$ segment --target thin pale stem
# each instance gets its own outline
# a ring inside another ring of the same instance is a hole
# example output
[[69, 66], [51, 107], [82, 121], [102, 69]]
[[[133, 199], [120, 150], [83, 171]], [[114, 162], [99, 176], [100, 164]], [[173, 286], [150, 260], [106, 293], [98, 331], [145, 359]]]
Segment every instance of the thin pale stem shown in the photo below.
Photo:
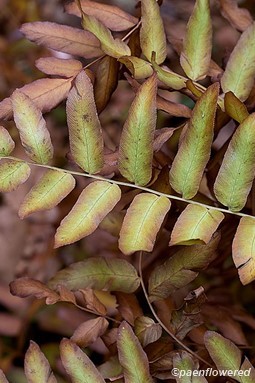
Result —
[[247, 217], [254, 218], [254, 216], [247, 214], [239, 212], [234, 212], [230, 210], [214, 206], [209, 205], [192, 200], [188, 200], [178, 196], [164, 193], [145, 187], [129, 183], [106, 178], [101, 176], [90, 174], [80, 172], [76, 171], [59, 168], [53, 166], [40, 164], [32, 163], [28, 161], [14, 157], [8, 156], [0, 158], [4, 159], [8, 159], [20, 162], [24, 162], [31, 166], [43, 167], [44, 168], [61, 171], [74, 175], [80, 176], [93, 179], [105, 181], [109, 182], [116, 185], [128, 187], [141, 190], [150, 193], [160, 196], [168, 197], [171, 200], [176, 200], [187, 203], [200, 206], [209, 209], [219, 211], [225, 214], [229, 214], [241, 217]]
[[97, 312], [86, 308], [77, 304], [75, 304], [75, 306], [83, 311], [99, 316], [100, 316], [104, 318], [114, 322], [118, 324], [122, 323], [121, 322], [111, 317], [106, 315], [102, 315]]
[[[133, 34], [134, 30], [135, 31], [140, 27], [141, 23], [141, 21], [139, 21], [125, 36], [120, 40], [125, 41]], [[87, 69], [91, 66], [99, 61], [106, 56], [106, 54], [97, 58], [85, 66], [83, 69]], [[75, 1], [80, 11], [82, 18], [83, 12], [82, 7], [80, 1], [81, 0], [77, 0]]]
[[139, 28], [141, 24], [141, 20], [125, 35], [122, 39], [122, 41], [124, 41], [128, 39], [133, 33], [133, 32]]
[[[138, 29], [141, 24], [141, 21], [140, 21], [122, 38], [122, 41], [124, 41], [129, 38], [136, 29]], [[87, 69], [93, 65], [94, 64], [101, 60], [102, 58], [106, 57], [106, 53], [105, 55], [103, 55], [97, 58], [85, 66], [83, 69]]]
[[98, 62], [105, 57], [107, 56], [105, 55], [103, 55], [99, 57], [94, 60], [88, 64], [84, 67], [83, 68], [83, 69], [87, 69]]
[[142, 289], [147, 302], [150, 309], [153, 315], [162, 328], [166, 331], [168, 335], [186, 351], [197, 359], [198, 359], [207, 365], [211, 367], [213, 366], [205, 360], [190, 349], [180, 340], [168, 329], [160, 319], [155, 311], [153, 306], [150, 301], [144, 284], [142, 270], [142, 257], [143, 253], [142, 250], [139, 254], [139, 274], [140, 276]]

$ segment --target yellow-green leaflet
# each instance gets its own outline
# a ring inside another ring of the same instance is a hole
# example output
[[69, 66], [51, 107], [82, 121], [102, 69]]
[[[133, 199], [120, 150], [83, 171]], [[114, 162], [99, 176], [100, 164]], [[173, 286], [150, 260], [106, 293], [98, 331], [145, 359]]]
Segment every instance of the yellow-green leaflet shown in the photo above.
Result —
[[85, 171], [92, 174], [100, 171], [103, 166], [104, 161], [103, 156], [103, 141], [101, 125], [97, 114], [92, 84], [89, 78], [83, 70], [76, 78], [75, 83], [68, 96], [66, 105], [67, 121], [69, 132], [70, 147], [73, 158], [78, 165]]
[[192, 245], [198, 243], [203, 243], [207, 244], [210, 240], [213, 234], [217, 229], [220, 223], [224, 218], [223, 213], [202, 206], [189, 204], [181, 214], [178, 219], [172, 231], [171, 235], [171, 239], [169, 245]]
[[156, 54], [156, 62], [159, 64], [163, 63], [166, 57], [167, 52], [166, 47], [166, 39], [163, 22], [160, 13], [160, 9], [158, 4], [156, 0], [141, 0], [141, 8], [142, 16], [141, 18], [142, 24], [140, 32], [140, 42], [141, 48], [143, 53], [150, 62], [154, 51]]
[[167, 197], [159, 197], [150, 193], [143, 193], [136, 196], [128, 209], [120, 232], [119, 245], [120, 250], [126, 255], [128, 255], [140, 250], [151, 252], [153, 249], [157, 234], [160, 228], [166, 214], [170, 210], [171, 203]]
[[48, 361], [36, 343], [30, 340], [30, 346], [26, 353], [25, 357], [25, 361], [24, 365], [26, 378], [28, 383], [58, 383], [52, 371]]
[[44, 164], [48, 164], [53, 156], [53, 147], [51, 142], [50, 135], [46, 127], [46, 123], [40, 110], [30, 98], [19, 90], [15, 90], [11, 97], [13, 109], [14, 119], [15, 122], [20, 135], [21, 141], [29, 158], [37, 163]]
[[33, 212], [51, 209], [57, 205], [74, 189], [75, 185], [75, 181], [74, 177], [70, 174], [66, 173], [62, 171], [54, 170], [48, 170], [41, 178], [38, 183], [34, 186], [26, 196], [20, 207], [19, 211], [19, 215], [22, 219]]
[[8, 160], [4, 162], [1, 161], [0, 166], [0, 192], [9, 192], [15, 190], [18, 186], [22, 184], [27, 180], [29, 176], [31, 171], [29, 166], [26, 163], [19, 161]]
[[224, 73], [221, 79], [221, 85], [224, 92], [232, 91], [241, 101], [245, 101], [248, 97], [253, 86], [254, 79], [255, 75], [255, 68], [254, 64], [255, 58], [255, 23], [253, 23], [242, 34], [229, 59]]
[[209, 87], [197, 102], [193, 110], [192, 115], [187, 130], [172, 164], [170, 172], [170, 183], [174, 190], [182, 195], [185, 199], [190, 199], [195, 196], [199, 188], [203, 173], [210, 156], [212, 141], [213, 141], [214, 123], [219, 89], [219, 85], [216, 83]]
[[[180, 351], [179, 353], [175, 353], [173, 356], [173, 369], [175, 369], [175, 371], [182, 371], [182, 374], [180, 374], [180, 378], [178, 378], [177, 382], [180, 383], [192, 383], [192, 379], [194, 383], [208, 383], [208, 382], [204, 376], [196, 376], [195, 373], [198, 369], [198, 365], [197, 361], [195, 361], [191, 355], [185, 351]], [[196, 377], [195, 379], [191, 378], [191, 374], [193, 374], [193, 372]]]
[[131, 51], [127, 44], [118, 38], [114, 39], [109, 29], [104, 25], [96, 18], [93, 16], [86, 15], [83, 11], [82, 18], [82, 25], [85, 30], [87, 30], [96, 36], [99, 40], [101, 44], [101, 48], [104, 53], [112, 57], [118, 58], [122, 56], [127, 56], [131, 55]]
[[249, 217], [242, 217], [241, 219], [234, 238], [232, 246], [232, 254], [234, 263], [238, 270], [239, 277], [243, 285], [245, 285], [251, 282], [255, 279], [255, 218]]
[[119, 169], [121, 173], [125, 178], [134, 183], [141, 186], [145, 185], [150, 181], [152, 172], [153, 146], [154, 134], [156, 126], [156, 112], [157, 80], [155, 74], [145, 81], [139, 89], [133, 102], [130, 108], [128, 116], [123, 128], [123, 131], [121, 136], [119, 152]]
[[186, 87], [196, 98], [200, 98], [203, 94], [206, 89], [201, 85], [199, 83], [195, 83], [191, 80], [189, 78], [186, 82]]
[[207, 75], [210, 65], [212, 46], [212, 29], [210, 13], [210, 5], [209, 0], [196, 0], [196, 3], [188, 23], [185, 37], [183, 43], [183, 50], [180, 57], [180, 62], [184, 71], [190, 79], [195, 80], [203, 79]]
[[184, 77], [171, 71], [166, 69], [165, 67], [163, 68], [156, 64], [157, 63], [153, 60], [152, 59], [152, 64], [154, 69], [157, 74], [158, 79], [166, 85], [176, 90], [179, 90], [186, 87], [186, 83], [187, 79]]
[[140, 284], [140, 279], [134, 266], [124, 259], [113, 258], [109, 259], [102, 257], [91, 257], [83, 261], [74, 263], [59, 271], [49, 282], [49, 288], [56, 290], [59, 285], [64, 285], [68, 290], [77, 291], [81, 289], [106, 290], [107, 291], [118, 291], [127, 293], [131, 293], [137, 290]]
[[134, 56], [126, 56], [119, 58], [119, 61], [125, 65], [132, 74], [135, 79], [143, 79], [149, 77], [153, 74], [153, 70], [151, 66], [151, 64], [144, 60]]
[[239, 126], [233, 136], [229, 144], [215, 182], [214, 187], [215, 196], [223, 205], [228, 206], [229, 209], [233, 211], [239, 211], [244, 207], [253, 182], [255, 171], [255, 112], [246, 118]]
[[249, 113], [245, 104], [238, 99], [233, 93], [234, 92], [228, 92], [225, 94], [224, 101], [224, 105], [226, 113], [232, 118], [236, 120], [237, 122], [241, 123], [248, 117]]
[[[240, 383], [253, 383], [255, 380], [255, 369], [247, 358], [243, 356], [240, 350], [235, 344], [218, 333], [214, 331], [206, 331], [204, 336], [204, 340], [205, 346], [216, 366], [218, 370], [224, 370], [230, 372], [229, 376], [234, 376], [236, 381]], [[243, 374], [236, 374], [236, 371], [243, 372]], [[249, 373], [247, 376], [247, 369]], [[244, 375], [245, 371], [246, 375]]]
[[72, 341], [64, 338], [60, 344], [60, 352], [61, 360], [66, 371], [70, 377], [72, 383], [105, 383], [105, 381], [94, 364], [92, 362], [88, 356]]
[[118, 355], [121, 366], [122, 364], [125, 381], [125, 383], [153, 383], [153, 380], [150, 374], [149, 368], [149, 364], [147, 356], [140, 343], [138, 339], [134, 333], [131, 327], [127, 322], [123, 321], [120, 325], [118, 331], [117, 341]]
[[100, 223], [104, 218], [114, 207], [121, 198], [121, 190], [117, 185], [104, 181], [95, 181], [90, 184], [83, 190], [74, 206], [67, 216], [62, 220], [55, 237], [55, 247], [58, 247], [75, 242], [84, 237], [94, 232]]
[[176, 252], [163, 263], [155, 267], [150, 275], [148, 283], [148, 290], [150, 297], [150, 301], [166, 298], [174, 293], [174, 291], [185, 286], [196, 278], [199, 270], [205, 269], [217, 256], [216, 250], [220, 240], [220, 233], [215, 233], [209, 244], [199, 244], [188, 246], [183, 246], [182, 249]]
[[9, 133], [4, 127], [0, 126], [0, 157], [7, 156], [12, 152], [15, 146], [15, 144]]

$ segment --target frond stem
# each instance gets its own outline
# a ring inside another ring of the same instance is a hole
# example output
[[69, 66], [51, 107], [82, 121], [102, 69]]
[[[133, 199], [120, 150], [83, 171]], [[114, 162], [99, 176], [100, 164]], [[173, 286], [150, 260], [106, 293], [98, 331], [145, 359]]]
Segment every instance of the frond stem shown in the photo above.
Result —
[[110, 179], [97, 175], [91, 174], [70, 170], [59, 168], [54, 166], [38, 164], [30, 162], [25, 160], [10, 156], [2, 157], [0, 159], [7, 159], [26, 163], [30, 166], [35, 166], [60, 171], [74, 175], [108, 182], [119, 186], [123, 186], [141, 190], [142, 191], [169, 198], [171, 200], [175, 200], [190, 204], [197, 205], [209, 209], [219, 211], [225, 214], [229, 214], [234, 215], [241, 217], [245, 217], [254, 218], [254, 216], [247, 214], [239, 212], [234, 212], [230, 210], [214, 206], [209, 205], [192, 200], [190, 200], [174, 195], [168, 194], [144, 187], [126, 182]]
[[[135, 31], [139, 28], [141, 24], [141, 20], [125, 35], [124, 36], [121, 40], [124, 41], [128, 39], [133, 33]], [[85, 66], [83, 69], [87, 69], [88, 68], [99, 61], [107, 55], [105, 54], [97, 58]], [[82, 9], [81, 3], [80, 0], [75, 0], [76, 3], [78, 7], [81, 14], [81, 18], [84, 13]]]
[[166, 331], [168, 335], [186, 351], [197, 359], [198, 359], [207, 365], [211, 367], [213, 366], [205, 360], [190, 349], [180, 340], [168, 329], [160, 319], [155, 311], [153, 306], [150, 300], [144, 284], [142, 270], [142, 257], [143, 253], [144, 252], [140, 251], [139, 256], [139, 274], [140, 276], [142, 289], [147, 302], [150, 309], [153, 315], [162, 328]]

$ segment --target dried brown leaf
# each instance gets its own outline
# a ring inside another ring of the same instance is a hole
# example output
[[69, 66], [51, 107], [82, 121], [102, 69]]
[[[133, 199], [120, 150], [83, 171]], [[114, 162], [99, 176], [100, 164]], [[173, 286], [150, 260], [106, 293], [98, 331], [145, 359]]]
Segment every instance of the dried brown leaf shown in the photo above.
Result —
[[158, 96], [157, 97], [157, 108], [173, 116], [180, 117], [190, 118], [192, 113], [191, 109], [185, 105], [177, 103], [172, 102], [163, 98], [164, 97]]
[[75, 306], [76, 304], [76, 298], [74, 294], [74, 293], [69, 290], [63, 285], [59, 285], [57, 290], [59, 294], [60, 298], [61, 301], [73, 303]]
[[125, 212], [121, 211], [113, 211], [109, 213], [100, 224], [99, 227], [104, 230], [106, 231], [115, 237], [119, 237], [119, 234], [121, 229], [125, 214]]
[[236, 344], [243, 345], [247, 345], [248, 343], [241, 326], [236, 320], [232, 318], [232, 314], [227, 311], [224, 307], [210, 303], [211, 304], [205, 304], [202, 308], [202, 314], [205, 319], [207, 323], [209, 323], [217, 328], [223, 336], [231, 340]]
[[217, 254], [216, 250], [220, 239], [220, 234], [216, 233], [207, 245], [198, 245], [186, 246], [171, 257], [163, 264], [156, 267], [152, 272], [149, 279], [148, 291], [151, 296], [151, 300], [156, 300], [159, 298], [166, 298], [171, 295], [172, 292], [186, 285], [196, 278], [198, 274], [197, 270], [206, 268], [209, 264], [211, 262], [216, 258]]
[[118, 329], [117, 328], [113, 328], [109, 330], [102, 336], [102, 339], [104, 342], [107, 348], [114, 351], [115, 354], [117, 350], [116, 344], [117, 340]]
[[[192, 113], [191, 109], [185, 105], [172, 102], [158, 95], [157, 96], [156, 101], [157, 104], [157, 108], [166, 112], [173, 116], [190, 118]], [[125, 76], [130, 85], [131, 85], [134, 92], [137, 93], [138, 90], [140, 86], [139, 82], [132, 78], [129, 74], [125, 73]]]
[[86, 58], [99, 57], [102, 53], [99, 40], [93, 35], [90, 32], [64, 25], [62, 25], [50, 22], [41, 22], [37, 21], [37, 22], [23, 24], [20, 30], [28, 39], [36, 43], [36, 44], [45, 46], [48, 48], [69, 54]]
[[102, 315], [106, 315], [107, 311], [105, 306], [103, 304], [97, 297], [94, 292], [93, 289], [88, 288], [86, 289], [81, 289], [79, 290], [83, 297], [85, 301], [85, 304], [88, 309], [98, 313], [98, 314]]
[[[133, 27], [138, 21], [138, 19], [124, 11], [116, 6], [105, 4], [100, 3], [91, 1], [81, 0], [81, 5], [83, 12], [88, 15], [96, 17], [100, 21], [107, 27], [113, 31], [123, 31]], [[68, 13], [79, 17], [81, 16], [80, 11], [76, 3], [72, 1], [72, 3], [66, 5], [65, 9]]]
[[136, 318], [142, 316], [143, 314], [142, 309], [135, 294], [128, 294], [120, 292], [117, 292], [116, 294], [118, 305], [118, 310], [123, 318], [125, 320], [131, 324], [133, 327]]
[[73, 77], [78, 75], [78, 74], [82, 69], [82, 64], [80, 61], [72, 59], [62, 59], [54, 57], [43, 57], [38, 59], [35, 63], [36, 67], [41, 71], [46, 74], [51, 75], [61, 76], [67, 78]]
[[134, 327], [135, 333], [139, 340], [143, 346], [144, 347], [148, 346], [147, 345], [156, 341], [161, 337], [162, 333], [162, 328], [160, 324], [159, 323], [155, 323], [153, 319], [150, 318], [145, 316], [141, 316], [141, 317], [136, 318]]
[[116, 383], [121, 383], [123, 382], [121, 378], [121, 380], [119, 379], [123, 376], [122, 369], [122, 368], [119, 362], [117, 355], [110, 357], [107, 361], [98, 367], [99, 370], [105, 379], [109, 379], [111, 381], [118, 382]]
[[163, 128], [155, 131], [154, 141], [153, 145], [153, 149], [155, 152], [159, 151], [164, 144], [173, 134], [176, 130], [178, 128]]
[[10, 290], [13, 295], [18, 296], [24, 298], [31, 296], [35, 296], [38, 299], [46, 298], [46, 304], [55, 304], [58, 300], [59, 302], [60, 298], [58, 294], [46, 286], [46, 285], [39, 281], [26, 277], [21, 277], [23, 278], [19, 278], [14, 281], [10, 283]]
[[105, 57], [101, 59], [96, 70], [96, 77], [94, 89], [95, 97], [95, 101], [97, 108], [98, 113], [101, 113], [106, 106], [118, 84], [118, 75], [120, 63], [114, 58], [109, 56], [105, 56]]
[[[43, 112], [47, 112], [54, 108], [62, 101], [67, 97], [68, 93], [71, 88], [72, 82], [72, 78], [66, 79], [56, 79], [43, 78], [35, 81], [18, 89], [21, 91], [28, 96], [29, 96], [39, 109]], [[0, 104], [0, 119], [4, 119], [7, 120], [12, 118], [12, 105], [10, 97], [3, 100]]]
[[80, 325], [75, 331], [71, 339], [74, 342], [79, 346], [82, 347], [86, 347], [97, 340], [97, 338], [104, 334], [109, 324], [107, 320], [103, 317], [99, 317], [95, 319], [88, 320]]
[[248, 9], [243, 8], [239, 8], [237, 0], [220, 0], [221, 13], [223, 17], [225, 17], [230, 23], [233, 27], [242, 32], [246, 30], [249, 26], [249, 25], [253, 23], [253, 19]]
[[173, 349], [173, 345], [169, 340], [167, 337], [161, 337], [159, 340], [153, 343], [146, 346], [145, 350], [151, 365], [157, 361], [161, 361], [159, 360], [166, 355], [170, 355], [169, 354]]
[[6, 378], [2, 370], [0, 368], [0, 383], [9, 383], [9, 382]]
[[[6, 313], [0, 313], [0, 333], [1, 335], [11, 337], [18, 336], [22, 328], [22, 319], [12, 314]], [[0, 383], [1, 383], [1, 374], [0, 376]]]

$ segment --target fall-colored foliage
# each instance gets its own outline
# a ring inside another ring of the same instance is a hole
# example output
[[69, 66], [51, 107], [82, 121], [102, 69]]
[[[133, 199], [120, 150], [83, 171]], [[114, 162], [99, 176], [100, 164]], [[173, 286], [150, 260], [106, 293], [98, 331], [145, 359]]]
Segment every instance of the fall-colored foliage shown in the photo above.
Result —
[[2, 265], [0, 289], [0, 335], [0, 383], [66, 383], [70, 381], [76, 383], [150, 383], [175, 381], [179, 383], [227, 382], [226, 378], [215, 375], [197, 375], [207, 369], [228, 371], [228, 381], [255, 382], [254, 328], [255, 234], [255, 66], [255, 17], [253, 1], [219, 0], [151, 0], [131, 1], [77, 0], [65, 2], [3, 1], [0, 47], [1, 55], [0, 114], [0, 260]]

